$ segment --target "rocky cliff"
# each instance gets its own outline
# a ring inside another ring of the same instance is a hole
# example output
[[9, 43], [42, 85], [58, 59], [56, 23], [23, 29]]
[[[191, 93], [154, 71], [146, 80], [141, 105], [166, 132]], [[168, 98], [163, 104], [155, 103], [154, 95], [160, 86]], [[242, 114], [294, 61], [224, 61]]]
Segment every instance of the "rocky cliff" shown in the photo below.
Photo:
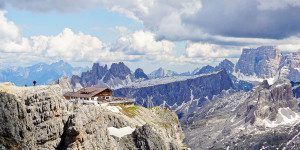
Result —
[[219, 63], [216, 67], [213, 67], [209, 65], [205, 66], [201, 68], [199, 68], [194, 71], [193, 71], [195, 75], [211, 73], [217, 71], [221, 69], [225, 69], [227, 72], [233, 83], [235, 87], [241, 90], [243, 90], [247, 91], [251, 90], [254, 86], [252, 83], [242, 80], [238, 79], [235, 75], [233, 75], [234, 68], [234, 64], [230, 61], [228, 59], [224, 59], [223, 61]]
[[296, 100], [293, 96], [292, 88], [290, 82], [287, 80], [278, 80], [271, 86], [265, 81], [259, 86], [248, 92], [241, 91], [233, 94], [227, 93], [219, 97], [215, 97], [210, 104], [207, 105], [198, 112], [184, 116], [181, 121], [186, 136], [185, 143], [193, 149], [275, 149], [299, 149], [300, 145], [299, 139], [300, 123], [299, 109]]
[[65, 100], [59, 86], [18, 87], [9, 84], [0, 84], [0, 91], [0, 149], [94, 149], [112, 149], [116, 150], [131, 149], [185, 149], [182, 143], [184, 136], [175, 113], [166, 109], [156, 107], [151, 109], [147, 109], [139, 106], [126, 107], [116, 106], [75, 105]]
[[295, 82], [300, 82], [300, 51], [288, 54], [284, 56], [276, 47], [270, 46], [263, 46], [256, 49], [244, 49], [241, 56], [236, 65], [235, 70], [232, 74], [238, 79], [250, 82], [256, 84], [257, 81], [260, 82], [265, 79], [266, 79], [271, 83], [275, 82], [278, 79], [288, 79]]
[[291, 53], [286, 56], [285, 55], [283, 59], [282, 58], [281, 67], [279, 71], [279, 74], [280, 78], [286, 78], [292, 81], [296, 82], [300, 82], [300, 50], [297, 52]]
[[243, 51], [241, 56], [236, 65], [235, 71], [241, 73], [246, 76], [254, 76], [260, 78], [271, 78], [275, 76], [280, 66], [281, 58], [282, 60], [282, 55], [280, 51], [271, 46], [262, 46], [264, 47], [259, 47], [256, 49], [243, 49]]
[[178, 114], [196, 111], [203, 106], [212, 99], [213, 95], [217, 95], [223, 91], [229, 89], [234, 88], [233, 84], [226, 71], [224, 69], [211, 74], [201, 75], [195, 76], [171, 77], [159, 79], [155, 79], [149, 80], [132, 85], [128, 85], [127, 87], [121, 88], [114, 91], [113, 95], [116, 96], [135, 98], [137, 104], [147, 107], [158, 106], [169, 108], [176, 111]]

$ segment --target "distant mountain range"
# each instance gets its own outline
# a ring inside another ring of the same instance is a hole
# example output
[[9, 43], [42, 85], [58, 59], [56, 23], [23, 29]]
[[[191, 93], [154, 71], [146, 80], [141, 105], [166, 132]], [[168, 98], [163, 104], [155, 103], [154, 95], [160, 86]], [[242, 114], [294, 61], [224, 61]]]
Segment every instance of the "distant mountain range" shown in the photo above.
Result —
[[169, 77], [172, 76], [179, 75], [177, 72], [169, 70], [163, 69], [165, 68], [160, 67], [160, 68], [156, 70], [149, 74], [149, 77], [152, 78]]
[[152, 72], [147, 76], [150, 78], [160, 78], [164, 77], [177, 76], [186, 76], [191, 75], [190, 72], [178, 73], [174, 71], [165, 69], [161, 67], [160, 68]]
[[47, 85], [63, 76], [71, 77], [73, 74], [77, 74], [83, 71], [89, 69], [87, 68], [73, 67], [68, 63], [63, 61], [59, 61], [51, 64], [41, 63], [32, 66], [26, 67], [5, 68], [0, 69], [0, 82], [11, 82], [19, 86], [24, 86], [26, 83], [28, 86], [32, 85], [33, 80], [37, 80], [37, 84], [45, 84]]
[[[71, 91], [86, 86], [103, 86], [115, 89], [121, 88], [132, 83], [139, 82], [145, 80], [149, 80], [150, 83], [153, 79], [177, 76], [190, 76], [213, 73], [221, 69], [221, 68], [225, 69], [236, 87], [240, 89], [248, 91], [252, 89], [254, 85], [256, 85], [266, 79], [272, 84], [272, 83], [278, 79], [286, 78], [295, 82], [300, 82], [300, 51], [294, 53], [290, 53], [284, 56], [281, 52], [274, 47], [270, 46], [263, 46], [256, 49], [244, 49], [240, 58], [236, 64], [233, 63], [226, 58], [215, 67], [209, 65], [197, 68], [192, 72], [180, 73], [162, 68], [162, 67], [154, 71], [149, 74], [145, 74], [142, 68], [138, 68], [134, 73], [123, 63], [113, 63], [109, 69], [107, 65], [102, 66], [98, 63], [94, 63], [91, 70], [80, 68], [75, 68], [63, 61], [60, 61], [49, 65], [44, 63], [37, 64], [29, 67], [21, 67], [9, 69], [0, 68], [0, 82], [9, 81], [21, 86], [25, 84], [31, 85], [33, 80], [35, 80], [40, 84], [49, 84], [54, 81], [57, 81], [52, 84], [64, 84], [64, 91]], [[67, 76], [62, 78], [62, 76]]]

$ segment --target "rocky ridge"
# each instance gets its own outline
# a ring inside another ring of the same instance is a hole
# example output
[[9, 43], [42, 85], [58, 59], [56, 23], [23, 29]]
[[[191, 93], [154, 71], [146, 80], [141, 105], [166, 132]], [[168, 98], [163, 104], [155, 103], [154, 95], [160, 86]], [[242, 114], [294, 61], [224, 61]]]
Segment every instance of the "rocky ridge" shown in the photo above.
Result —
[[[74, 105], [63, 98], [61, 89], [57, 86], [18, 87], [7, 83], [0, 85], [0, 111], [1, 115], [0, 120], [0, 148], [3, 149], [121, 149], [186, 149], [182, 143], [184, 136], [175, 113], [169, 110], [157, 107], [151, 109], [147, 109], [140, 106], [126, 107], [118, 106], [114, 106]], [[131, 131], [125, 130], [122, 128], [131, 129]], [[126, 131], [124, 135], [119, 134]]]
[[226, 71], [223, 69], [216, 72], [209, 74], [195, 76], [183, 77], [171, 77], [159, 79], [154, 79], [141, 82], [118, 89], [114, 90], [113, 96], [136, 98], [136, 104], [146, 107], [159, 106], [167, 108], [174, 110], [177, 114], [193, 112], [198, 110], [211, 100], [214, 95], [218, 95], [224, 90], [226, 90], [234, 88], [233, 84]]
[[223, 61], [219, 63], [216, 67], [213, 67], [209, 65], [205, 66], [201, 68], [198, 68], [194, 71], [193, 71], [195, 75], [211, 73], [217, 71], [221, 69], [225, 69], [229, 75], [235, 87], [239, 88], [238, 89], [247, 91], [251, 90], [254, 86], [252, 83], [242, 80], [238, 79], [234, 74], [233, 76], [234, 70], [234, 66], [235, 66], [232, 62], [227, 59], [224, 59]]

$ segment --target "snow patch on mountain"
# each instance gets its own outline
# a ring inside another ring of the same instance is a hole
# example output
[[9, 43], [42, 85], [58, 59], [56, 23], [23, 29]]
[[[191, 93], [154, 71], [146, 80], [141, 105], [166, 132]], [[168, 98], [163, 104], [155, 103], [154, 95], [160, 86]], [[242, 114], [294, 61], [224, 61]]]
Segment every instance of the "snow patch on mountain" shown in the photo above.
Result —
[[[266, 127], [272, 128], [283, 125], [293, 125], [295, 123], [299, 123], [300, 119], [299, 113], [297, 113], [293, 111], [289, 108], [288, 107], [286, 108], [280, 108], [278, 109], [278, 113], [275, 121], [271, 121], [267, 118], [263, 119], [257, 118], [256, 123], [258, 125], [262, 125]], [[270, 107], [266, 108], [267, 109]]]
[[132, 128], [129, 126], [121, 128], [109, 127], [108, 126], [108, 130], [109, 134], [117, 137], [122, 138], [124, 136], [129, 135], [127, 134], [132, 134], [132, 133], [135, 129], [136, 128]]

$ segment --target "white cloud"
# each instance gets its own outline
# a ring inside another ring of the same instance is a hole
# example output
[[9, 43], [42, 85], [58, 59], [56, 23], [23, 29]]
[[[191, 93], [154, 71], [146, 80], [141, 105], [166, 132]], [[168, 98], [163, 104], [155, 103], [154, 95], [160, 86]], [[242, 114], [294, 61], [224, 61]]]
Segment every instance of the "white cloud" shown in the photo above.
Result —
[[241, 53], [240, 49], [233, 48], [235, 47], [230, 47], [226, 49], [218, 45], [207, 43], [189, 43], [186, 49], [186, 56], [191, 58], [200, 57], [212, 58], [225, 57], [230, 57], [237, 56]]
[[138, 59], [141, 56], [128, 55], [121, 51], [111, 51], [111, 48], [109, 44], [104, 43], [97, 38], [90, 35], [87, 35], [81, 32], [77, 34], [70, 29], [66, 27], [62, 32], [55, 36], [40, 36], [32, 37], [33, 45], [33, 50], [42, 54], [47, 57], [51, 57], [58, 58], [70, 61], [88, 61], [93, 62], [100, 61], [104, 62], [121, 61], [130, 61]]
[[261, 10], [274, 10], [285, 9], [289, 7], [290, 6], [295, 7], [299, 7], [300, 5], [300, 1], [298, 0], [258, 0], [259, 3], [258, 8]]
[[20, 32], [18, 27], [12, 22], [7, 20], [7, 19], [4, 15], [8, 12], [4, 11], [0, 11], [0, 38], [3, 39], [1, 38], [13, 39], [17, 39], [19, 36]]
[[17, 25], [10, 21], [5, 17], [6, 11], [0, 11], [0, 50], [4, 51], [5, 52], [21, 52], [28, 51], [30, 47], [30, 45], [29, 40], [23, 37], [22, 36], [21, 31]]
[[122, 33], [115, 43], [112, 44], [103, 42], [96, 37], [79, 32], [80, 33], [74, 33], [70, 28], [66, 28], [58, 34], [53, 36], [43, 36], [23, 37], [20, 28], [10, 21], [4, 16], [5, 12], [2, 12], [2, 17], [0, 13], [0, 52], [4, 57], [0, 58], [5, 60], [5, 62], [14, 59], [16, 64], [18, 62], [21, 64], [31, 63], [35, 61], [40, 62], [54, 61], [62, 59], [71, 62], [93, 62], [100, 61], [106, 63], [121, 61], [137, 61], [143, 58], [157, 60], [173, 55], [175, 46], [172, 42], [164, 40], [160, 41], [156, 41], [153, 33], [146, 31], [136, 31], [132, 32], [124, 27], [117, 27], [117, 30]]
[[133, 55], [153, 55], [157, 56], [162, 55], [170, 55], [174, 53], [175, 52], [174, 50], [175, 44], [169, 41], [164, 40], [160, 41], [156, 41], [155, 39], [155, 35], [152, 33], [148, 31], [144, 31], [138, 30], [140, 31], [135, 31], [132, 33], [122, 34], [122, 35], [117, 41], [113, 49], [117, 49], [116, 50], [125, 52], [126, 54]]

